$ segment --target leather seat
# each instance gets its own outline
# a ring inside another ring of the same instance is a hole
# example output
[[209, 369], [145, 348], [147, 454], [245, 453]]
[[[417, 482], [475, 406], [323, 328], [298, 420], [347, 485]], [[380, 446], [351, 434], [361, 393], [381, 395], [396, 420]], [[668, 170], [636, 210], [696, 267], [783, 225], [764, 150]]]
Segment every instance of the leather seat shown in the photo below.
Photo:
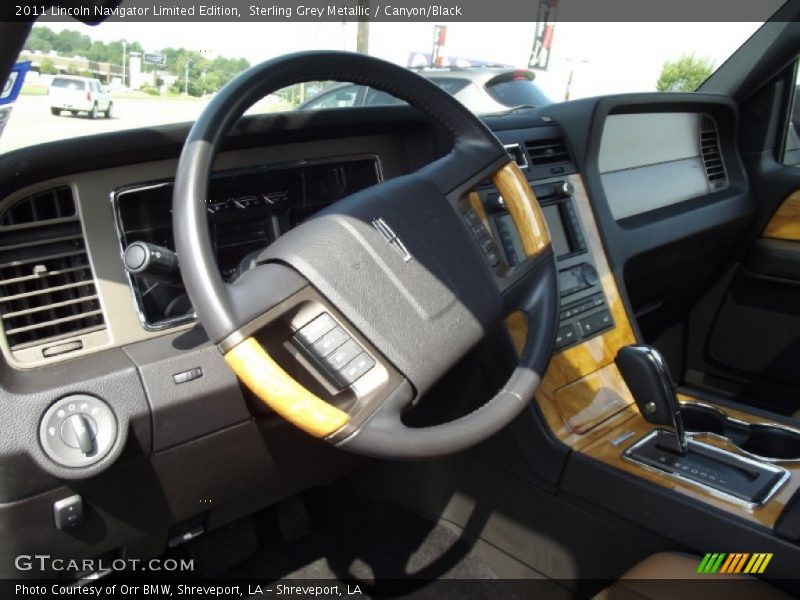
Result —
[[723, 598], [727, 600], [750, 599], [757, 598], [761, 600], [788, 600], [792, 597], [773, 586], [752, 576], [737, 574], [698, 574], [697, 570], [701, 559], [695, 556], [666, 552], [652, 555], [632, 568], [613, 584], [594, 596], [594, 600], [673, 600], [677, 597], [681, 600], [708, 600], [712, 598]]

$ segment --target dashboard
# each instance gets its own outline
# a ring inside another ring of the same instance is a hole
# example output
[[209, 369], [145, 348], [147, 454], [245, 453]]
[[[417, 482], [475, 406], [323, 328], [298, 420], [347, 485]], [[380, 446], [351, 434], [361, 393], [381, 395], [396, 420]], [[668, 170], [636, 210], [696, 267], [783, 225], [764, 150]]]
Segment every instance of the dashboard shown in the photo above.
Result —
[[[125, 269], [125, 248], [140, 241], [172, 251], [171, 212], [172, 182], [188, 124], [151, 131], [123, 132], [53, 144], [0, 157], [0, 254], [4, 268], [0, 302], [17, 301], [13, 311], [29, 320], [5, 329], [0, 337], [2, 404], [10, 426], [3, 437], [4, 459], [0, 465], [0, 503], [47, 503], [64, 495], [65, 482], [102, 475], [116, 484], [104, 484], [99, 494], [127, 493], [145, 503], [168, 498], [148, 508], [160, 516], [157, 535], [141, 536], [117, 520], [106, 531], [108, 551], [123, 547], [151, 556], [163, 549], [162, 539], [198, 519], [197, 493], [211, 495], [221, 504], [255, 496], [267, 502], [313, 485], [350, 466], [347, 457], [322, 453], [315, 443], [271, 424], [268, 433], [257, 430], [247, 397], [215, 348], [207, 341], [179, 282], [168, 283]], [[561, 302], [555, 356], [578, 356], [593, 369], [611, 364], [605, 345], [636, 340], [634, 314], [674, 293], [669, 285], [627, 295], [641, 277], [658, 277], [662, 266], [691, 265], [696, 255], [670, 251], [675, 243], [696, 235], [711, 236], [740, 231], [754, 208], [734, 139], [737, 117], [734, 104], [717, 96], [675, 95], [667, 105], [658, 94], [582, 100], [485, 119], [524, 173], [541, 204], [556, 254]], [[230, 281], [246, 270], [248, 258], [321, 209], [335, 210], [335, 201], [372, 185], [416, 170], [449, 151], [447, 136], [407, 106], [242, 119], [220, 152], [209, 186], [207, 207], [209, 227], [220, 272]], [[53, 462], [36, 438], [42, 416], [57, 399], [77, 394], [101, 398], [114, 409], [118, 435], [98, 462], [76, 468]], [[524, 255], [518, 236], [498, 191], [486, 182], [476, 187], [472, 209], [492, 240], [483, 247], [486, 265], [499, 279], [513, 273]], [[48, 533], [40, 540], [62, 550], [71, 543]], [[557, 393], [585, 374], [564, 371]], [[26, 270], [41, 267], [34, 289]], [[245, 504], [223, 517], [227, 519], [253, 508]], [[585, 419], [587, 414], [556, 414], [547, 417]], [[473, 213], [466, 209], [465, 226], [475, 226]]]

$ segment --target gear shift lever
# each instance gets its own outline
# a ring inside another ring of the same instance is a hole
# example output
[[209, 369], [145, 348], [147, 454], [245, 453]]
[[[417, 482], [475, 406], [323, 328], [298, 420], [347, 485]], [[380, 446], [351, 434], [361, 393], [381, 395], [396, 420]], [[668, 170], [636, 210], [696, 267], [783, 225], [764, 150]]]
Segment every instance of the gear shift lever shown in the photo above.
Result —
[[686, 438], [675, 390], [675, 386], [663, 357], [656, 349], [645, 345], [628, 345], [619, 351], [615, 360], [617, 366], [633, 396], [638, 407], [645, 420], [655, 425], [667, 427], [676, 435], [664, 437], [666, 441], [675, 443], [675, 447], [669, 449], [682, 456], [686, 454], [688, 449]]

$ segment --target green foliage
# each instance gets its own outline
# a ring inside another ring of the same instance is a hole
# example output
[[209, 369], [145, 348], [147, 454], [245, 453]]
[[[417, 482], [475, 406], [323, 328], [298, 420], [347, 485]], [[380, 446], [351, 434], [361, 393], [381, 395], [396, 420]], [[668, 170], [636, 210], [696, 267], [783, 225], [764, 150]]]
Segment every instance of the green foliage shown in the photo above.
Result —
[[40, 64], [40, 73], [48, 75], [57, 75], [59, 72], [51, 58], [44, 58]]
[[160, 96], [160, 90], [159, 88], [147, 85], [145, 85], [141, 87], [140, 91], [141, 91], [150, 95], [156, 96]]
[[[186, 68], [188, 64], [188, 94], [194, 96], [200, 96], [217, 91], [230, 80], [250, 66], [249, 62], [243, 58], [218, 57], [212, 60], [203, 56], [198, 52], [181, 48], [168, 48], [160, 50], [166, 57], [166, 66], [163, 70], [179, 78], [171, 87], [171, 91], [179, 94], [184, 92]], [[56, 33], [44, 26], [38, 26], [33, 28], [23, 49], [30, 51], [38, 51], [46, 53], [54, 51], [60, 56], [85, 58], [91, 61], [103, 62], [119, 65], [123, 63], [123, 45], [122, 40], [105, 43], [101, 41], [93, 41], [87, 36], [75, 31], [66, 30]], [[141, 44], [135, 41], [127, 41], [127, 53], [145, 51]], [[143, 64], [142, 69], [146, 72], [160, 71], [156, 66]], [[46, 58], [42, 62], [43, 67], [47, 60], [53, 74], [57, 73], [52, 61]], [[70, 74], [74, 67], [70, 66]]]
[[695, 91], [711, 74], [714, 70], [714, 64], [712, 60], [707, 58], [699, 58], [692, 55], [684, 55], [674, 61], [667, 61], [663, 64], [661, 73], [656, 85], [657, 92], [688, 92]]

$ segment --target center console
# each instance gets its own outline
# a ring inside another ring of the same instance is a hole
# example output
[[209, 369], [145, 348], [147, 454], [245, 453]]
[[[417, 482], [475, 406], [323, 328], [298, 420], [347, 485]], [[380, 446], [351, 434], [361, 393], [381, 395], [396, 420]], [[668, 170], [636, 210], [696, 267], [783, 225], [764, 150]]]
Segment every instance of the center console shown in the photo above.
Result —
[[[571, 158], [563, 134], [554, 123], [534, 129], [498, 133], [530, 182], [548, 226], [559, 273], [561, 312], [555, 351], [535, 398], [537, 409], [556, 438], [584, 460], [628, 474], [633, 481], [650, 483], [698, 501], [706, 509], [710, 507], [781, 534], [779, 520], [796, 493], [800, 494], [800, 432], [763, 422], [759, 417], [733, 408], [720, 409], [679, 393], [670, 403], [672, 417], [656, 424], [651, 393], [642, 394], [637, 407], [635, 384], [625, 381], [615, 359], [624, 347], [637, 344], [637, 338], [604, 249], [595, 214], [581, 175]], [[501, 259], [512, 270], [524, 254], [501, 197], [491, 187], [480, 190], [483, 208]], [[530, 333], [523, 320], [510, 317], [506, 323], [518, 352]]]
[[[555, 345], [557, 351], [580, 343], [614, 327], [614, 320], [610, 312], [606, 296], [603, 291], [593, 253], [589, 249], [575, 202], [575, 187], [568, 177], [551, 177], [537, 180], [531, 179], [539, 174], [531, 169], [528, 176], [548, 227], [554, 254], [557, 260], [561, 306], [560, 320]], [[502, 258], [511, 269], [519, 264], [525, 256], [517, 230], [500, 194], [494, 188], [486, 188], [479, 191], [488, 222]], [[512, 156], [518, 157], [522, 156], [519, 144], [507, 146]], [[574, 166], [569, 164], [563, 168], [565, 173], [574, 170]], [[527, 168], [527, 163], [516, 158], [520, 167]]]

